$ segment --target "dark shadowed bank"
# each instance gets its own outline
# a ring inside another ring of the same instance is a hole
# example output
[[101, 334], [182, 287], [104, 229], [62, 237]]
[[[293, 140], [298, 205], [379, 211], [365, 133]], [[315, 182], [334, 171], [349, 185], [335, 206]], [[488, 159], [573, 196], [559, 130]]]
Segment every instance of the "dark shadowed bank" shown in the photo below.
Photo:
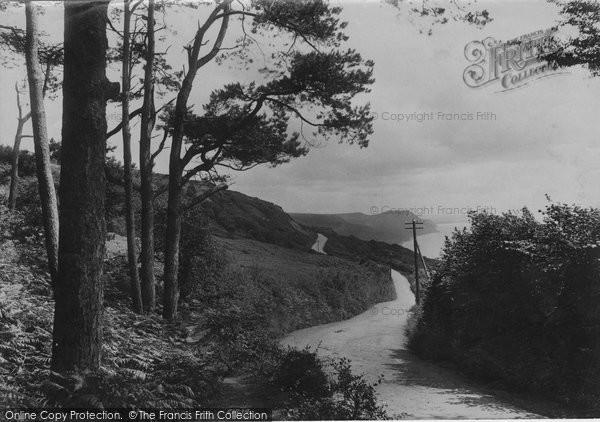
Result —
[[540, 394], [565, 404], [573, 417], [600, 416], [600, 272], [599, 264], [600, 211], [564, 205], [549, 205], [544, 213], [543, 223], [536, 221], [529, 211], [506, 215], [472, 214], [470, 231], [455, 232], [445, 246], [441, 263], [428, 290], [423, 305], [416, 309], [408, 328], [409, 348], [421, 357], [439, 361], [452, 361], [467, 372], [488, 381], [498, 382], [517, 392]]

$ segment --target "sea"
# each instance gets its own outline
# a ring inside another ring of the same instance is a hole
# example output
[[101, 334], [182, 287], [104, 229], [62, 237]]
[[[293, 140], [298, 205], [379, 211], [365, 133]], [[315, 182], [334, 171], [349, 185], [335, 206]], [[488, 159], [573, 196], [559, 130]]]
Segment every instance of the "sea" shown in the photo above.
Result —
[[[451, 236], [452, 232], [456, 229], [462, 230], [465, 227], [467, 227], [467, 223], [454, 222], [452, 223], [436, 223], [437, 231], [436, 233], [432, 233], [421, 235], [417, 234], [417, 240], [422, 254], [427, 257], [432, 258], [439, 258], [444, 245], [445, 238]], [[409, 241], [403, 242], [402, 246], [407, 248], [413, 251], [413, 239]]]

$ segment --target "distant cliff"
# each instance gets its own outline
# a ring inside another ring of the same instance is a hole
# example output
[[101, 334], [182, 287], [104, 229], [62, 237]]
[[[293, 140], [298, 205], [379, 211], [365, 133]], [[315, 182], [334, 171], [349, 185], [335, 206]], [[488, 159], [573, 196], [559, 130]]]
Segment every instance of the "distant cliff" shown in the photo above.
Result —
[[405, 229], [405, 222], [411, 222], [412, 220], [423, 221], [423, 230], [419, 230], [419, 234], [433, 233], [437, 231], [435, 223], [430, 220], [422, 220], [414, 214], [408, 211], [404, 212], [389, 211], [384, 213], [369, 215], [361, 213], [326, 214], [313, 214], [289, 213], [293, 218], [301, 224], [315, 228], [328, 228], [334, 230], [338, 235], [352, 236], [365, 241], [375, 240], [392, 244], [400, 244], [412, 238], [411, 232]]

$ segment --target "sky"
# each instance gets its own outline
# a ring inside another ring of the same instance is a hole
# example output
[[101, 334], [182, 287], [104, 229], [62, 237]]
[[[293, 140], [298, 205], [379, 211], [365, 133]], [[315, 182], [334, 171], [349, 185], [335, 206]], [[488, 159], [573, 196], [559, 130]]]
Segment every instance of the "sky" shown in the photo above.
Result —
[[[542, 0], [480, 0], [478, 6], [488, 9], [494, 20], [482, 29], [458, 21], [434, 27], [432, 36], [419, 32], [425, 24], [381, 1], [342, 1], [342, 18], [349, 22], [346, 32], [350, 37], [347, 45], [375, 62], [375, 82], [370, 93], [359, 100], [369, 102], [377, 118], [369, 146], [363, 149], [331, 140], [313, 147], [307, 156], [275, 168], [258, 167], [246, 172], [231, 174], [231, 189], [278, 204], [288, 212], [328, 213], [359, 212], [370, 214], [397, 209], [413, 209], [429, 219], [463, 221], [469, 208], [500, 212], [528, 207], [535, 211], [547, 204], [546, 193], [553, 201], [600, 207], [600, 190], [595, 187], [600, 177], [600, 78], [592, 78], [584, 69], [567, 69], [554, 76], [533, 81], [518, 89], [503, 92], [499, 82], [475, 89], [464, 84], [463, 73], [469, 63], [463, 53], [468, 42], [492, 37], [497, 40], [507, 40], [554, 26], [558, 18], [556, 6]], [[0, 69], [0, 144], [11, 144], [16, 126], [15, 82], [24, 76], [24, 68]], [[199, 106], [205, 102], [210, 90], [230, 81], [250, 81], [257, 77], [256, 73], [225, 66], [210, 65], [199, 75], [189, 103]], [[177, 34], [168, 34], [165, 43], [171, 45], [166, 56], [177, 68], [183, 65], [184, 53], [182, 47], [191, 36], [202, 11], [187, 11], [168, 15], [167, 23], [176, 27]], [[62, 32], [62, 6], [49, 7], [41, 19], [43, 28], [59, 40]], [[60, 139], [60, 98], [46, 103], [50, 136]], [[22, 24], [22, 12], [16, 11], [0, 17], [0, 23]], [[158, 158], [156, 171], [167, 172], [169, 155], [165, 153]], [[109, 128], [118, 123], [118, 109], [111, 107], [108, 113]], [[471, 113], [473, 120], [447, 119], [442, 116]], [[430, 119], [418, 122], [416, 113], [429, 113]], [[119, 74], [109, 71], [109, 78], [116, 81]], [[110, 144], [118, 145], [121, 138], [113, 137]], [[25, 147], [32, 150], [31, 141], [25, 140]], [[138, 152], [134, 141], [134, 158]], [[139, 125], [132, 131], [139, 134]], [[123, 152], [117, 147], [117, 157]]]

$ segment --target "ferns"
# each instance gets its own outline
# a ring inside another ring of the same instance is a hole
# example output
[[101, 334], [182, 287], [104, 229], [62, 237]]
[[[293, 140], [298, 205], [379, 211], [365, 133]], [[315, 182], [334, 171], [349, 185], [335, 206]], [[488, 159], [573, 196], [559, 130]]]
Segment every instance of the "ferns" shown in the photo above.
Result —
[[[17, 264], [23, 255], [35, 253], [35, 248], [31, 250], [14, 250], [19, 243], [13, 242], [7, 247], [13, 250], [13, 255], [8, 259], [4, 256], [0, 256], [3, 266], [0, 277], [0, 404], [7, 406], [36, 407], [45, 405], [47, 401], [40, 387], [47, 377], [50, 360], [51, 330], [51, 320], [52, 310], [48, 296], [32, 294], [30, 290], [43, 291], [48, 282], [45, 276], [32, 272], [28, 267]], [[4, 255], [6, 248], [2, 245], [10, 233], [3, 226], [7, 223], [4, 221], [0, 223], [0, 255]], [[20, 217], [14, 214], [11, 223], [17, 223]], [[1, 208], [0, 215], [4, 215]]]
[[132, 369], [126, 368], [122, 371], [126, 374], [137, 380], [144, 381], [146, 378], [147, 374], [143, 371], [135, 369]]
[[[13, 235], [4, 225], [5, 221], [19, 225], [14, 220], [18, 215], [11, 214], [14, 218], [0, 221], [0, 342], [0, 405], [26, 408], [54, 406], [82, 407], [144, 407], [183, 408], [198, 407], [213, 392], [220, 376], [214, 368], [208, 369], [208, 356], [196, 346], [184, 344], [181, 340], [181, 332], [166, 325], [158, 315], [138, 315], [128, 310], [128, 303], [116, 301], [108, 305], [105, 311], [105, 333], [102, 369], [85, 377], [50, 372], [52, 335], [53, 305], [46, 275], [38, 273], [30, 266], [18, 264], [24, 255], [35, 255], [37, 250], [16, 240], [5, 248], [6, 237]], [[27, 257], [27, 262], [45, 255]], [[0, 204], [0, 216], [5, 215]], [[6, 255], [6, 250], [12, 251], [10, 256]]]

